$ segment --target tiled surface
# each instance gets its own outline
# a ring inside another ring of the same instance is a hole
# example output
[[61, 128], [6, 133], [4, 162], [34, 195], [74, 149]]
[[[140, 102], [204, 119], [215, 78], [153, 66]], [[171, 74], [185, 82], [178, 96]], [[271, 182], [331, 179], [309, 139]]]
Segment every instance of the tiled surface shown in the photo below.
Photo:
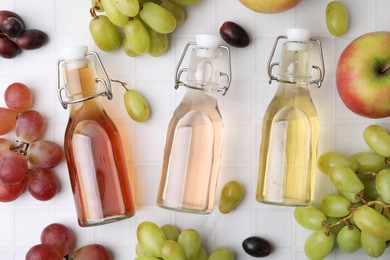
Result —
[[[50, 202], [40, 202], [33, 199], [26, 193], [15, 202], [0, 204], [0, 259], [23, 259], [28, 248], [39, 242], [40, 233], [45, 226], [53, 222], [60, 222], [70, 226], [77, 234], [78, 246], [90, 243], [101, 243], [107, 246], [118, 260], [133, 259], [135, 254], [135, 230], [140, 221], [151, 220], [160, 224], [171, 223], [183, 228], [193, 227], [199, 230], [208, 249], [224, 246], [233, 247], [238, 260], [250, 259], [241, 248], [241, 241], [252, 234], [268, 238], [275, 245], [275, 251], [266, 259], [289, 260], [305, 259], [303, 244], [309, 232], [298, 226], [293, 219], [292, 208], [261, 205], [254, 200], [261, 121], [265, 109], [277, 88], [267, 84], [266, 66], [270, 50], [276, 36], [282, 34], [287, 27], [307, 27], [323, 42], [326, 68], [326, 76], [322, 89], [311, 88], [311, 92], [319, 113], [321, 125], [319, 152], [330, 150], [349, 153], [367, 149], [361, 137], [362, 130], [370, 123], [380, 123], [390, 128], [389, 120], [371, 120], [359, 117], [347, 110], [340, 100], [335, 89], [334, 73], [338, 56], [346, 45], [358, 35], [375, 30], [390, 30], [390, 17], [387, 11], [390, 7], [389, 0], [344, 0], [350, 14], [350, 25], [348, 33], [337, 39], [329, 35], [325, 26], [324, 11], [328, 0], [305, 0], [295, 9], [281, 14], [267, 15], [253, 13], [234, 0], [204, 0], [199, 4], [188, 9], [186, 22], [172, 34], [170, 51], [161, 58], [142, 57], [130, 58], [120, 51], [110, 54], [99, 52], [108, 72], [112, 78], [121, 79], [142, 92], [149, 101], [152, 109], [152, 118], [146, 123], [138, 124], [131, 121], [127, 116], [121, 102], [122, 88], [114, 88], [114, 102], [105, 102], [108, 111], [122, 132], [129, 167], [134, 168], [133, 190], [137, 208], [136, 215], [131, 219], [104, 226], [80, 229], [77, 225], [65, 161], [54, 170], [61, 182], [61, 192]], [[170, 212], [156, 207], [155, 201], [166, 129], [171, 113], [180, 100], [183, 90], [174, 90], [172, 86], [175, 66], [185, 44], [198, 33], [218, 33], [219, 26], [227, 19], [237, 22], [246, 28], [252, 37], [252, 44], [246, 49], [231, 48], [233, 64], [233, 83], [227, 95], [219, 97], [221, 110], [225, 124], [225, 137], [218, 189], [228, 180], [237, 179], [245, 186], [246, 193], [243, 202], [238, 209], [229, 215], [222, 215], [216, 209], [212, 214], [204, 216]], [[47, 120], [48, 124], [45, 138], [61, 143], [68, 117], [68, 111], [63, 110], [56, 97], [56, 63], [60, 49], [77, 44], [85, 44], [94, 48], [88, 32], [89, 12], [89, 1], [71, 0], [64, 1], [42, 0], [1, 0], [0, 9], [13, 10], [23, 16], [28, 27], [41, 29], [49, 33], [50, 41], [44, 48], [30, 52], [26, 51], [15, 60], [0, 60], [0, 97], [6, 86], [15, 81], [21, 81], [32, 87], [35, 97], [34, 109], [39, 110]], [[369, 259], [360, 251], [351, 255], [342, 254], [336, 250], [326, 259]], [[330, 191], [326, 177], [319, 173], [317, 195]], [[390, 259], [390, 250], [385, 255], [379, 259]]]

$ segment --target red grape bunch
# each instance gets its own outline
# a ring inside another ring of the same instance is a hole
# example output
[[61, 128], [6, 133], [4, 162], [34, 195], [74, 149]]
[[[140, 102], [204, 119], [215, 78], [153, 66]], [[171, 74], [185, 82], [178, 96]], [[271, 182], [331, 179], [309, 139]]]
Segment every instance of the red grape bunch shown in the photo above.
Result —
[[[0, 202], [9, 202], [16, 199], [27, 189], [32, 196], [38, 200], [45, 201], [49, 200], [55, 196], [59, 189], [59, 182], [53, 173], [52, 168], [56, 167], [61, 161], [63, 157], [63, 150], [61, 146], [54, 142], [46, 140], [40, 140], [44, 133], [45, 127], [44, 117], [37, 111], [31, 109], [33, 102], [33, 96], [29, 87], [22, 83], [16, 82], [8, 86], [4, 93], [4, 98], [6, 107], [0, 107]], [[15, 142], [4, 136], [5, 135], [9, 136], [12, 131], [16, 138]]]
[[40, 30], [36, 29], [26, 29], [25, 24], [22, 18], [17, 14], [11, 11], [5, 10], [0, 10], [0, 57], [4, 58], [9, 59], [13, 58], [20, 54], [22, 50], [31, 50], [39, 48], [46, 44], [48, 40], [48, 35], [44, 32]]
[[102, 244], [89, 244], [81, 247], [74, 251], [76, 248], [76, 236], [71, 229], [69, 229], [66, 225], [59, 223], [52, 223], [45, 227], [42, 232], [40, 239], [41, 243], [31, 247], [26, 254], [26, 260], [44, 259], [57, 260], [69, 259], [76, 260], [90, 259], [99, 260], [111, 260], [111, 254]]

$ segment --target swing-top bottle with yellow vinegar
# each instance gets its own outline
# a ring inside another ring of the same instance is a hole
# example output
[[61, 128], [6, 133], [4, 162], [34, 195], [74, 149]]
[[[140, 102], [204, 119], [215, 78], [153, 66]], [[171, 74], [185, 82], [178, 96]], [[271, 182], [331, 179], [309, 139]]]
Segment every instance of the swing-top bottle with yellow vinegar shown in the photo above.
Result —
[[[320, 40], [311, 38], [308, 30], [299, 28], [287, 29], [287, 36], [279, 36], [276, 40], [268, 64], [268, 72], [270, 79], [270, 84], [274, 80], [278, 82], [278, 86], [275, 95], [266, 110], [263, 118], [256, 199], [260, 202], [271, 204], [298, 206], [308, 206], [313, 199], [314, 192], [319, 126], [317, 112], [309, 91], [309, 86], [314, 83], [320, 88], [324, 75], [324, 66]], [[315, 48], [313, 42], [318, 44], [322, 68], [313, 65], [312, 54]], [[280, 62], [272, 62], [275, 51], [280, 40], [285, 40], [281, 47]], [[273, 71], [277, 67], [279, 72], [277, 77], [272, 75]], [[318, 79], [313, 79], [312, 74], [317, 74]]]

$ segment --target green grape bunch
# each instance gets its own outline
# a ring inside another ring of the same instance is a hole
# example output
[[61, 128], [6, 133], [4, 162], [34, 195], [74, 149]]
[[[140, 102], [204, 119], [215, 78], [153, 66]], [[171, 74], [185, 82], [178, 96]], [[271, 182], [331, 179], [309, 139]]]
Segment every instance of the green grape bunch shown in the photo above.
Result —
[[177, 27], [185, 21], [186, 17], [186, 7], [196, 4], [201, 0], [91, 0], [91, 6], [90, 10], [91, 18], [89, 25], [90, 34], [97, 47], [103, 51], [108, 52], [113, 52], [121, 48], [123, 49], [124, 53], [131, 57], [135, 57], [144, 54], [154, 57], [159, 57], [167, 52], [169, 45], [169, 35], [174, 32]]
[[190, 228], [179, 230], [179, 228], [171, 224], [165, 224], [160, 226], [153, 222], [149, 221], [142, 221], [137, 228], [137, 238], [138, 242], [136, 246], [136, 258], [133, 260], [223, 260], [233, 260], [235, 259], [233, 251], [229, 248], [225, 247], [219, 247], [208, 253], [202, 243], [202, 238], [200, 234], [197, 230]]
[[324, 152], [318, 159], [317, 164], [320, 171], [328, 176], [330, 181], [337, 191], [336, 195], [332, 193], [322, 196], [318, 205], [312, 205], [308, 207], [297, 207], [294, 211], [294, 217], [299, 225], [314, 232], [305, 240], [304, 249], [306, 256], [310, 259], [323, 259], [330, 254], [333, 248], [337, 246], [343, 253], [353, 253], [361, 248], [370, 257], [377, 258], [384, 254], [390, 240], [390, 134], [384, 127], [377, 125], [370, 125], [363, 130], [363, 138], [370, 151], [359, 152], [350, 156], [335, 152]]

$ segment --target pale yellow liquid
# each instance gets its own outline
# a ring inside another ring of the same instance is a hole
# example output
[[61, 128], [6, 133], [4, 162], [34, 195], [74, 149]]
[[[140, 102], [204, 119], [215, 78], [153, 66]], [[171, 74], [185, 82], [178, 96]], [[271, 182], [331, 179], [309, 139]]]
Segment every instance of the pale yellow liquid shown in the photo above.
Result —
[[195, 97], [184, 98], [182, 102], [176, 110], [168, 126], [161, 178], [157, 200], [157, 204], [162, 207], [180, 211], [184, 211], [198, 213], [210, 213], [213, 209], [215, 198], [215, 190], [219, 168], [222, 145], [223, 126], [221, 117], [215, 99], [210, 97], [208, 93], [198, 90], [192, 90], [187, 90], [194, 93]]
[[262, 139], [260, 151], [259, 168], [256, 199], [261, 202], [273, 204], [289, 205], [300, 206], [309, 205], [313, 198], [315, 180], [315, 172], [319, 126], [316, 110], [305, 85], [301, 86], [293, 85], [282, 82], [275, 96], [268, 108], [264, 116], [262, 130]]

